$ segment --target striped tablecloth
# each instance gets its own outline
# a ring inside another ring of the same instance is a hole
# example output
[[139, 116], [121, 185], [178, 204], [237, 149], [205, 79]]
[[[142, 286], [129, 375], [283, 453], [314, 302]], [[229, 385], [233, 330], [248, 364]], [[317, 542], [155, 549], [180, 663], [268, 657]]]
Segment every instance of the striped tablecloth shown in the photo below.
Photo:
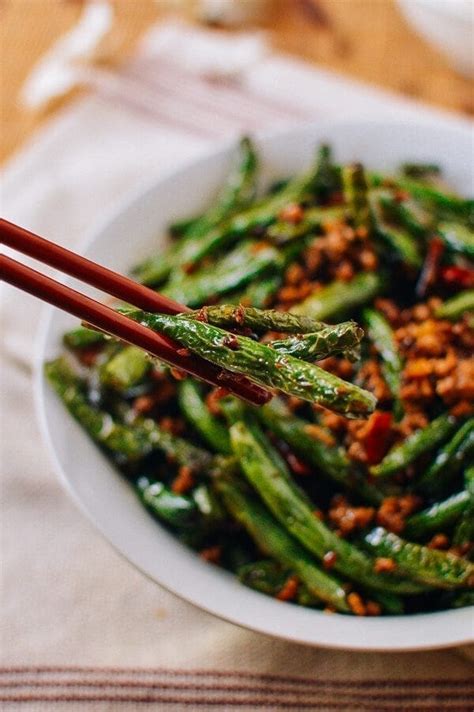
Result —
[[[473, 710], [474, 689], [469, 681], [470, 659], [456, 650], [398, 655], [349, 653], [297, 646], [237, 628], [180, 601], [140, 575], [112, 551], [72, 505], [54, 478], [33, 415], [30, 370], [39, 305], [9, 288], [3, 294], [2, 392], [3, 396], [2, 587], [0, 697], [1, 709], [67, 710], [85, 707], [96, 710], [177, 709], [232, 709], [398, 710]], [[96, 90], [57, 116], [5, 170], [1, 198], [4, 216], [65, 244], [75, 246], [108, 209], [157, 176], [246, 131], [264, 132], [310, 119], [338, 117], [400, 118], [410, 122], [461, 120], [351, 82], [288, 57], [267, 54], [255, 38], [215, 35], [178, 25], [166, 25], [151, 31], [137, 56], [116, 75], [96, 72], [91, 78]], [[242, 56], [253, 56], [251, 65], [242, 64]]]
[[384, 712], [448, 710], [452, 712], [471, 710], [474, 703], [473, 689], [468, 681], [422, 679], [376, 680], [320, 679], [316, 676], [307, 677], [196, 669], [192, 670], [115, 668], [52, 667], [35, 667], [5, 668], [0, 672], [1, 700], [15, 704], [23, 703], [36, 706], [37, 710], [47, 710], [81, 704], [95, 710], [140, 709], [147, 706], [156, 709], [174, 708], [208, 710], [224, 709], [255, 710], [346, 710], [366, 712]]

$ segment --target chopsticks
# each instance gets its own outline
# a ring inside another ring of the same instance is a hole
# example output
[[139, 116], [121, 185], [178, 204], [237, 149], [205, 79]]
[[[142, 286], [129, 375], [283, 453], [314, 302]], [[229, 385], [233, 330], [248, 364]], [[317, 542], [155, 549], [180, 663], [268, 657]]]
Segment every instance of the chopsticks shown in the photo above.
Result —
[[[0, 258], [0, 275], [3, 280], [18, 288], [51, 304], [130, 344], [136, 345], [169, 364], [212, 385], [218, 386], [255, 405], [263, 405], [272, 395], [245, 377], [221, 369], [200, 357], [190, 354], [178, 344], [91, 298], [2, 254]], [[174, 314], [190, 310], [186, 307], [128, 278], [45, 239], [4, 219], [0, 219], [0, 239], [3, 244], [38, 260], [115, 297], [146, 311]]]

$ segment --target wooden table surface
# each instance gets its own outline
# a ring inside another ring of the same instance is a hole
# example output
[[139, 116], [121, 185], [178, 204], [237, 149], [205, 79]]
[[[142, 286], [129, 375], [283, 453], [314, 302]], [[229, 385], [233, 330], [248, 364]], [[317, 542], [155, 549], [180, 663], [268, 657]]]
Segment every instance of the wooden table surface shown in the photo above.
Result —
[[[274, 47], [297, 55], [317, 64], [430, 103], [470, 115], [474, 113], [473, 84], [454, 71], [444, 57], [415, 35], [400, 15], [394, 0], [274, 0], [264, 22]], [[74, 24], [81, 10], [81, 0], [0, 0], [0, 79], [1, 133], [0, 160], [8, 158], [43, 121], [55, 111], [56, 106], [40, 114], [26, 111], [19, 105], [18, 94], [20, 87], [36, 61], [60, 35]], [[114, 0], [116, 15], [113, 29], [101, 48], [101, 61], [113, 64], [129, 54], [142, 33], [153, 23], [170, 15], [170, 0]]]

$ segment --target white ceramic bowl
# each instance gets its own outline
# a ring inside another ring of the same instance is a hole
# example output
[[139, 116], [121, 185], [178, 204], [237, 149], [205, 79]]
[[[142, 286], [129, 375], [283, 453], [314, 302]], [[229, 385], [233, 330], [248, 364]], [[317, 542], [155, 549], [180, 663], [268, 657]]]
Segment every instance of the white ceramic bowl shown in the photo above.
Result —
[[[36, 395], [42, 431], [59, 477], [81, 509], [114, 547], [145, 574], [179, 596], [220, 617], [263, 633], [311, 645], [363, 650], [408, 650], [445, 647], [468, 642], [471, 636], [472, 612], [466, 609], [404, 617], [362, 618], [326, 614], [277, 601], [244, 587], [231, 574], [205, 563], [178, 542], [145, 511], [130, 488], [64, 409], [43, 379], [42, 362], [59, 354], [61, 334], [74, 323], [74, 318], [47, 307], [41, 328], [37, 356]], [[304, 126], [257, 142], [265, 180], [301, 171], [313, 158], [315, 146], [326, 139], [334, 146], [337, 158], [343, 161], [362, 160], [371, 167], [389, 170], [404, 160], [441, 162], [449, 182], [461, 190], [469, 191], [472, 184], [469, 132], [407, 125], [353, 124]], [[112, 216], [107, 218], [89, 240], [84, 252], [90, 258], [124, 272], [142, 258], [160, 248], [166, 226], [174, 219], [193, 215], [208, 205], [228, 170], [234, 148], [230, 147], [198, 161], [150, 186]]]
[[474, 50], [473, 46], [474, 24], [474, 5], [472, 0], [398, 0], [402, 12], [418, 33], [441, 51], [459, 71], [469, 77], [474, 76]]

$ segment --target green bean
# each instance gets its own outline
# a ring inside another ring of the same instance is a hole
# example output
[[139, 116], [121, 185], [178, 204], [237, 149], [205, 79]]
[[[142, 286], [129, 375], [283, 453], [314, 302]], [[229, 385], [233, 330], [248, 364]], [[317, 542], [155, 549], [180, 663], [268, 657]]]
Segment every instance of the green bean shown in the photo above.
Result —
[[271, 596], [276, 597], [283, 587], [291, 574], [288, 568], [285, 568], [275, 561], [271, 559], [262, 560], [243, 565], [237, 572], [239, 580], [245, 585], [253, 589]]
[[131, 428], [115, 421], [109, 413], [99, 410], [88, 403], [81, 380], [77, 377], [65, 359], [61, 358], [45, 364], [45, 373], [49, 382], [72, 415], [95, 441], [113, 453], [125, 456], [131, 460], [141, 458], [150, 451], [149, 433], [139, 428]]
[[454, 596], [451, 597], [450, 602], [450, 608], [461, 608], [465, 607], [474, 606], [474, 591], [464, 591], [456, 592]]
[[393, 249], [401, 261], [415, 268], [421, 267], [423, 260], [416, 240], [410, 233], [403, 229], [390, 224], [386, 218], [387, 209], [389, 210], [391, 203], [391, 196], [383, 191], [372, 191], [370, 198], [370, 204], [377, 237], [379, 238]]
[[169, 459], [180, 465], [189, 466], [193, 471], [206, 472], [212, 461], [212, 456], [208, 451], [193, 444], [187, 440], [172, 434], [160, 428], [153, 419], [137, 419], [133, 424], [133, 431], [142, 431], [148, 438], [149, 446], [150, 450], [158, 449], [165, 453]]
[[269, 275], [262, 275], [260, 279], [249, 284], [235, 297], [231, 300], [235, 304], [246, 304], [256, 308], [262, 309], [266, 307], [282, 284], [283, 278], [281, 273]]
[[406, 537], [416, 539], [416, 540], [425, 538], [438, 532], [443, 531], [455, 524], [469, 506], [470, 500], [469, 492], [461, 491], [449, 497], [445, 500], [434, 504], [406, 520], [405, 526], [403, 532]]
[[239, 421], [244, 418], [247, 411], [246, 407], [240, 399], [230, 395], [225, 395], [219, 402], [221, 411], [225, 417], [229, 425]]
[[139, 348], [134, 346], [125, 346], [101, 366], [100, 371], [100, 379], [102, 383], [115, 389], [121, 391], [125, 391], [142, 382], [146, 376], [151, 367], [151, 361], [146, 352]]
[[382, 358], [382, 371], [393, 397], [398, 400], [400, 392], [401, 376], [403, 368], [403, 364], [395, 342], [394, 334], [390, 325], [383, 315], [371, 308], [365, 308], [363, 312], [363, 317], [368, 329], [368, 334], [372, 342]]
[[435, 187], [423, 182], [401, 176], [396, 178], [388, 178], [376, 173], [370, 173], [369, 180], [371, 185], [378, 186], [388, 183], [390, 185], [408, 192], [416, 199], [430, 208], [434, 208], [439, 214], [447, 219], [451, 218], [465, 220], [471, 223], [474, 204], [474, 201], [461, 198], [456, 195], [449, 194]]
[[221, 525], [225, 523], [226, 514], [220, 502], [213, 489], [208, 484], [202, 483], [193, 489], [192, 498], [196, 505], [200, 513], [204, 523], [208, 525]]
[[314, 190], [317, 201], [324, 204], [331, 198], [333, 194], [341, 189], [341, 172], [339, 167], [333, 164], [332, 159], [332, 152], [330, 146], [324, 144], [320, 146], [317, 155], [317, 162], [314, 186]]
[[469, 312], [474, 311], [474, 289], [463, 291], [441, 304], [435, 311], [435, 317], [442, 319], [455, 320], [462, 317]]
[[190, 227], [186, 234], [186, 239], [198, 239], [205, 235], [208, 231], [239, 210], [247, 208], [253, 201], [256, 191], [256, 181], [257, 157], [253, 146], [249, 138], [245, 137], [240, 142], [238, 163], [231, 172], [217, 198], [215, 203], [204, 215], [200, 220]]
[[175, 300], [193, 307], [202, 305], [210, 296], [223, 294], [244, 285], [270, 269], [282, 269], [285, 259], [285, 255], [271, 245], [267, 244], [256, 250], [254, 241], [246, 240], [238, 245], [210, 269], [206, 267], [190, 275], [179, 275], [162, 290], [163, 294]]
[[195, 503], [190, 497], [174, 493], [167, 487], [162, 482], [152, 481], [145, 477], [141, 477], [137, 483], [137, 492], [141, 500], [149, 510], [161, 520], [174, 527], [179, 529], [192, 527], [196, 524], [198, 517], [198, 509]]
[[441, 222], [437, 228], [437, 232], [448, 246], [455, 252], [466, 256], [472, 259], [474, 258], [474, 231], [459, 223], [453, 222]]
[[451, 440], [444, 445], [436, 455], [434, 460], [417, 483], [417, 488], [424, 492], [432, 494], [442, 491], [447, 482], [451, 481], [454, 476], [459, 472], [463, 465], [467, 465], [474, 455], [474, 418], [471, 418], [464, 423], [454, 435]]
[[207, 406], [204, 399], [202, 386], [194, 380], [188, 378], [178, 383], [178, 400], [180, 408], [188, 422], [192, 425], [211, 448], [217, 452], [223, 454], [230, 454], [231, 450], [228, 432], [225, 426], [216, 416], [212, 415]]
[[380, 463], [370, 468], [371, 474], [378, 477], [382, 477], [395, 474], [409, 465], [421, 455], [433, 449], [447, 439], [456, 426], [456, 419], [452, 416], [448, 414], [443, 414], [428, 424], [425, 428], [417, 430], [402, 443], [392, 448]]
[[440, 588], [458, 588], [474, 586], [474, 566], [466, 560], [450, 553], [432, 549], [413, 543], [404, 540], [395, 534], [378, 527], [367, 534], [364, 540], [372, 552], [379, 557], [387, 557], [393, 559], [399, 571], [422, 584], [430, 585]]
[[418, 238], [425, 238], [434, 226], [434, 215], [409, 196], [401, 200], [386, 192], [384, 200], [384, 209], [391, 219], [399, 224], [406, 229], [409, 233]]
[[306, 585], [313, 595], [342, 612], [349, 612], [345, 591], [339, 582], [335, 578], [319, 569], [310, 554], [282, 528], [265, 507], [254, 498], [235, 477], [230, 477], [228, 470], [225, 475], [222, 471], [214, 480], [214, 485], [229, 512], [246, 530], [262, 553], [270, 556], [276, 560], [284, 567], [291, 569]]
[[185, 239], [174, 247], [171, 254], [161, 254], [152, 258], [135, 270], [136, 278], [147, 284], [156, 284], [170, 273], [172, 269], [181, 267], [199, 262], [202, 258], [228, 245], [257, 228], [266, 228], [276, 220], [280, 211], [290, 203], [303, 199], [313, 187], [315, 174], [314, 168], [306, 174], [293, 179], [278, 193], [266, 198], [244, 211], [236, 214], [207, 232], [197, 240], [191, 239]]
[[377, 590], [378, 591], [370, 590], [370, 598], [379, 603], [384, 613], [388, 615], [401, 615], [405, 613], [405, 604], [402, 597], [393, 593], [384, 592]]
[[257, 162], [255, 153], [249, 139], [245, 138], [240, 142], [240, 155], [238, 164], [231, 173], [218, 196], [214, 205], [201, 217], [189, 221], [183, 232], [183, 237], [177, 242], [171, 245], [165, 253], [147, 260], [136, 268], [135, 273], [138, 280], [146, 284], [158, 284], [166, 278], [174, 267], [180, 267], [183, 263], [181, 258], [182, 254], [193, 249], [199, 250], [199, 243], [223, 221], [230, 218], [236, 211], [246, 209], [254, 197], [256, 186], [256, 170]]
[[[228, 421], [230, 427], [236, 424], [240, 424], [244, 423], [250, 436], [264, 451], [273, 468], [285, 479], [289, 478], [289, 473], [287, 465], [282, 456], [278, 451], [269, 441], [263, 432], [254, 415], [241, 403], [234, 397], [229, 397], [224, 399], [223, 406], [224, 413]], [[314, 509], [313, 502], [304, 490], [300, 489], [300, 495], [310, 509]], [[231, 448], [234, 453], [234, 447]]]
[[73, 350], [87, 348], [107, 343], [108, 337], [105, 333], [84, 327], [79, 327], [64, 334], [63, 339], [64, 345]]
[[263, 434], [258, 439], [248, 425], [241, 421], [231, 426], [230, 431], [232, 448], [247, 479], [256, 490], [273, 514], [288, 531], [319, 559], [323, 559], [328, 552], [333, 552], [335, 556], [334, 570], [367, 587], [397, 593], [407, 593], [419, 591], [418, 587], [395, 578], [374, 572], [372, 560], [354, 546], [330, 530], [315, 514], [302, 490], [294, 483], [288, 471], [276, 466], [273, 460], [268, 454], [272, 449], [269, 442], [263, 440]]
[[368, 188], [365, 173], [362, 165], [358, 163], [342, 167], [342, 181], [345, 200], [350, 209], [355, 228], [367, 228], [368, 234], [372, 234], [374, 225], [372, 213], [368, 197]]
[[375, 505], [380, 504], [383, 498], [382, 493], [356, 473], [343, 447], [336, 445], [328, 445], [310, 434], [310, 423], [292, 414], [283, 402], [277, 398], [273, 398], [270, 402], [261, 408], [255, 409], [255, 414], [262, 424], [288, 444], [294, 452], [306, 462], [316, 468], [332, 481], [358, 496], [363, 501]]
[[471, 501], [456, 527], [453, 534], [452, 542], [454, 546], [462, 546], [467, 544], [471, 546], [474, 544], [474, 503]]
[[[266, 559], [249, 563], [239, 568], [237, 572], [237, 576], [242, 583], [250, 588], [273, 597], [277, 597], [290, 577], [294, 576], [293, 572], [286, 568], [284, 568], [275, 561], [271, 559]], [[296, 601], [299, 605], [308, 606], [321, 606], [321, 600], [314, 596], [304, 584], [298, 582], [298, 587], [296, 595]]]
[[423, 179], [425, 180], [434, 177], [439, 177], [441, 173], [441, 169], [439, 165], [435, 164], [405, 163], [400, 167], [401, 173], [407, 177], [418, 179]]
[[474, 544], [474, 465], [466, 468], [464, 475], [465, 487], [469, 497], [469, 501], [466, 509], [463, 513], [460, 520], [456, 526], [453, 534], [452, 543], [456, 546], [461, 546], [467, 544]]
[[466, 467], [464, 474], [465, 487], [468, 492], [474, 497], [474, 464]]
[[316, 366], [290, 356], [284, 356], [265, 345], [243, 336], [230, 334], [217, 327], [192, 319], [137, 311], [129, 313], [130, 317], [155, 330], [162, 332], [181, 343], [191, 351], [228, 370], [246, 375], [256, 382], [267, 387], [275, 388], [309, 401], [319, 403], [349, 417], [362, 416], [369, 414], [374, 410], [376, 402], [372, 394], [331, 374]]
[[182, 237], [193, 227], [200, 221], [201, 221], [204, 216], [200, 215], [195, 217], [178, 220], [175, 221], [169, 225], [168, 231], [171, 237], [178, 238]]
[[302, 302], [292, 307], [292, 313], [299, 315], [305, 315], [320, 320], [331, 319], [337, 317], [371, 301], [382, 289], [383, 283], [381, 276], [373, 272], [363, 272], [358, 274], [349, 281], [336, 280], [313, 293]]
[[125, 456], [131, 460], [141, 459], [155, 449], [161, 450], [178, 463], [190, 466], [197, 469], [204, 469], [210, 465], [212, 457], [208, 452], [186, 441], [163, 430], [151, 419], [137, 419], [130, 425], [125, 425], [113, 419], [110, 413], [98, 409], [88, 403], [81, 381], [75, 374], [65, 359], [61, 358], [45, 364], [46, 377], [58, 395], [71, 413], [95, 441], [113, 453]]
[[322, 359], [330, 355], [341, 354], [348, 354], [351, 358], [355, 350], [359, 345], [364, 332], [353, 322], [349, 321], [333, 326], [328, 326], [318, 332], [271, 342], [272, 348], [282, 354], [309, 361]]
[[265, 193], [267, 195], [273, 195], [280, 192], [282, 190], [287, 186], [291, 179], [289, 178], [280, 178], [271, 182]]
[[290, 312], [284, 312], [273, 310], [263, 310], [251, 307], [228, 305], [220, 305], [218, 306], [206, 306], [193, 312], [188, 312], [182, 315], [185, 318], [195, 318], [221, 328], [238, 327], [246, 327], [257, 333], [263, 333], [267, 331], [274, 331], [285, 333], [303, 334], [317, 332], [325, 329], [328, 325], [313, 318], [294, 314]]
[[343, 206], [336, 206], [332, 207], [314, 207], [306, 209], [300, 222], [293, 223], [280, 219], [268, 227], [265, 234], [266, 239], [277, 245], [283, 245], [298, 238], [322, 229], [325, 223], [338, 220], [342, 220], [346, 213], [346, 208]]

